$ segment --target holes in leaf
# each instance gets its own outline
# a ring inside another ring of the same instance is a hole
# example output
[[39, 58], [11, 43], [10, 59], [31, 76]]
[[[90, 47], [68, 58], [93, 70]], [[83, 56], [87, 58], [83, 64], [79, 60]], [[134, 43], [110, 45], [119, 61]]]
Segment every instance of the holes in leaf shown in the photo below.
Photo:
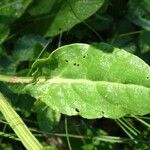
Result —
[[69, 62], [66, 58], [65, 62], [68, 63]]
[[102, 113], [102, 116], [104, 116], [104, 111], [100, 112]]
[[72, 65], [79, 67], [81, 65], [79, 64], [75, 63]]
[[78, 108], [75, 108], [75, 110], [78, 114], [80, 112]]
[[81, 56], [84, 58], [85, 58], [89, 55], [87, 54], [85, 55]]
[[146, 77], [147, 81], [149, 78], [150, 77]]

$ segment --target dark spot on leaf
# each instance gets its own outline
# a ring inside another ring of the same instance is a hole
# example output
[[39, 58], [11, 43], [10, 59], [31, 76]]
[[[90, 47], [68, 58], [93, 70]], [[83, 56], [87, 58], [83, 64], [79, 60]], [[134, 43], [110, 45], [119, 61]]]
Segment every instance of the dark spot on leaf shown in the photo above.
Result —
[[149, 79], [149, 77], [146, 77], [146, 79]]
[[102, 116], [104, 116], [104, 111], [100, 112], [102, 113]]
[[75, 66], [78, 64], [74, 63], [74, 67]]
[[86, 58], [85, 54], [83, 57], [84, 58]]
[[79, 64], [76, 65], [79, 67]]
[[76, 108], [75, 111], [79, 113], [80, 112], [78, 108]]
[[63, 29], [59, 28], [59, 32], [60, 31]]
[[68, 63], [70, 61], [66, 60], [64, 61]]

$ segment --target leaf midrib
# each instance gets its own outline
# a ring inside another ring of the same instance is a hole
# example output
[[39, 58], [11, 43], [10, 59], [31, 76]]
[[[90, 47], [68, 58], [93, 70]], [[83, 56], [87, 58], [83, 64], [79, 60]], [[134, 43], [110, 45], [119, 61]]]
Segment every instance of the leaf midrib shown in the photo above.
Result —
[[98, 83], [105, 84], [111, 84], [115, 85], [116, 84], [118, 86], [136, 86], [140, 87], [138, 86], [145, 88], [150, 89], [149, 87], [143, 85], [130, 83], [122, 83], [118, 82], [106, 81], [96, 81], [84, 79], [73, 79], [67, 78], [69, 79], [63, 78], [53, 78], [45, 80], [43, 79], [38, 79], [40, 80], [36, 83], [39, 83], [44, 82], [42, 83], [47, 82], [49, 82], [49, 84], [59, 83], [57, 84], [64, 83], [68, 83], [66, 84], [73, 83], [81, 83], [85, 84], [83, 83], [94, 84], [92, 83], [96, 84]]

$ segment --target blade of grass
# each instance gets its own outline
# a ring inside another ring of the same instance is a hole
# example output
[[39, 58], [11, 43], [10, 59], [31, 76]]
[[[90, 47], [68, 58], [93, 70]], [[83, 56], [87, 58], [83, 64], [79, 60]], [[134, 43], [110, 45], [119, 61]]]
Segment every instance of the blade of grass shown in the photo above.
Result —
[[127, 119], [123, 118], [121, 119], [129, 126], [138, 134], [140, 134], [140, 131], [133, 126]]
[[150, 128], [150, 124], [149, 124], [145, 121], [135, 116], [133, 116], [134, 118], [149, 128]]
[[29, 150], [33, 150], [33, 148], [37, 150], [41, 150], [43, 148], [41, 144], [38, 141], [32, 134], [22, 120], [19, 116], [14, 110], [8, 102], [6, 98], [4, 97], [2, 93], [0, 93], [0, 110], [3, 115], [8, 122], [9, 124], [16, 134], [20, 139], [24, 146]]
[[137, 136], [139, 134], [131, 128], [127, 123], [126, 125], [126, 121], [125, 123], [122, 119], [117, 119], [122, 125], [134, 135]]
[[12, 134], [10, 134], [3, 132], [0, 131], [0, 136], [6, 138], [12, 139], [15, 140], [20, 141], [19, 138], [16, 137]]
[[132, 35], [141, 33], [143, 30], [138, 30], [140, 31], [135, 31], [122, 34], [118, 35], [118, 37], [123, 37]]
[[[121, 143], [135, 143], [135, 140], [133, 136], [133, 139], [129, 138], [121, 137], [117, 136], [101, 135], [97, 137], [97, 136], [92, 137], [93, 138], [94, 138], [100, 141], [106, 142]], [[40, 129], [31, 128], [30, 129], [34, 134], [35, 136], [39, 137], [43, 137], [43, 135], [51, 136], [62, 137], [66, 137], [66, 133], [51, 133], [43, 131], [38, 130]], [[91, 140], [91, 138], [90, 136], [84, 135], [68, 134], [68, 137], [71, 138], [79, 139], [83, 140], [81, 139], [87, 140], [87, 139]], [[136, 139], [137, 142], [142, 144], [146, 143], [144, 144], [149, 144], [149, 141], [148, 140]], [[118, 124], [117, 121], [116, 123]]]
[[68, 134], [68, 128], [67, 121], [67, 117], [65, 117], [65, 129], [67, 141], [69, 149], [70, 150], [72, 150], [71, 143], [70, 145], [70, 140]]
[[[4, 126], [2, 132], [4, 133], [6, 129], [8, 124], [4, 124]], [[2, 143], [3, 137], [0, 138], [0, 143]]]
[[125, 133], [133, 140], [135, 140], [133, 136], [129, 133], [125, 127], [117, 120], [116, 122]]

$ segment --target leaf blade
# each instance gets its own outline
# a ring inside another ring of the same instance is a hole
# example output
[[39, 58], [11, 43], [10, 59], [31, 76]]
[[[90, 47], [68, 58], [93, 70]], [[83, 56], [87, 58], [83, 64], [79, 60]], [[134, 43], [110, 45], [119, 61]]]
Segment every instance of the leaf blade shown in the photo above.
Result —
[[41, 99], [46, 105], [59, 112], [69, 115], [80, 115], [86, 118], [97, 118], [104, 117], [116, 119], [121, 117], [127, 114], [139, 115], [143, 115], [149, 112], [149, 107], [150, 89], [146, 87], [129, 84], [112, 83], [103, 81], [91, 81], [83, 79], [66, 79], [54, 78], [48, 80], [44, 82], [39, 82], [35, 84], [28, 85], [25, 90], [29, 90], [32, 96], [36, 97], [37, 99]]
[[82, 44], [76, 43], [59, 48], [52, 53], [48, 59], [37, 62], [37, 66], [42, 69], [42, 75], [45, 75], [47, 79], [43, 80], [43, 79], [31, 84], [26, 86], [25, 91], [32, 95], [34, 97], [43, 101], [46, 105], [59, 112], [64, 114], [71, 115], [81, 115], [81, 116], [89, 119], [92, 118], [99, 118], [104, 117], [116, 119], [124, 116], [128, 114], [135, 115], [143, 115], [149, 113], [150, 93], [150, 67], [143, 61], [139, 58], [123, 50], [116, 48], [114, 48], [109, 45], [103, 43], [97, 47], [92, 46], [87, 44]]

